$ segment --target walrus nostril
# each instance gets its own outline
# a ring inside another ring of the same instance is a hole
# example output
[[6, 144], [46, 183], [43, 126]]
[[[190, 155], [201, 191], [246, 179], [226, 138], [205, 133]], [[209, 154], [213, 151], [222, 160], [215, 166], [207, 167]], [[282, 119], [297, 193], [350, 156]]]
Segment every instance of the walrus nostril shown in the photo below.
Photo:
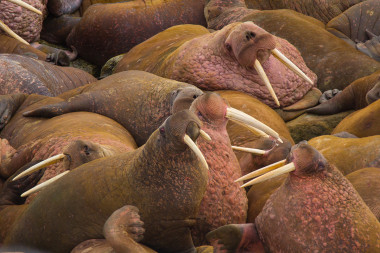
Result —
[[255, 38], [256, 34], [255, 33], [251, 31], [252, 32], [247, 32], [246, 35], [247, 42], [248, 41], [253, 38]]

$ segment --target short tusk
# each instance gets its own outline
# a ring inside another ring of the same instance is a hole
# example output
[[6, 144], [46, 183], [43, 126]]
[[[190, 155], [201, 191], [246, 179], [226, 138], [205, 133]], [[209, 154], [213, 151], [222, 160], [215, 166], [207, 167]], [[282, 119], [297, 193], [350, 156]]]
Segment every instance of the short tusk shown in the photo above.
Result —
[[283, 142], [279, 136], [279, 134], [271, 128], [263, 123], [257, 120], [251, 116], [239, 110], [235, 109], [231, 107], [228, 107], [227, 110], [226, 117], [231, 120], [239, 124], [259, 129], [259, 130], [263, 131], [276, 139], [281, 143]]
[[248, 174], [234, 181], [237, 182], [247, 180], [261, 175], [273, 170], [282, 166], [285, 165], [286, 159], [282, 160], [264, 167], [260, 169], [254, 171]]
[[266, 153], [268, 151], [258, 149], [250, 148], [235, 146], [231, 146], [233, 150], [235, 150], [251, 153], [259, 155], [262, 155]]
[[262, 182], [281, 175], [295, 170], [295, 166], [293, 162], [271, 171], [244, 184], [241, 186], [242, 188], [248, 186]]
[[208, 165], [202, 153], [192, 139], [186, 134], [185, 133], [184, 140], [184, 141], [189, 147], [197, 156], [201, 161], [203, 165], [207, 168], [207, 170], [209, 169]]
[[205, 131], [201, 130], [200, 129], [200, 134], [202, 138], [208, 141], [209, 141], [213, 140], [211, 138]]
[[21, 42], [22, 43], [29, 45], [30, 44], [14, 32], [5, 24], [0, 20], [0, 28], [12, 37], [17, 40]]
[[292, 62], [284, 55], [277, 49], [276, 48], [272, 50], [273, 57], [274, 56], [291, 70], [306, 81], [310, 83], [311, 84], [313, 84], [313, 81], [301, 70]]
[[270, 93], [274, 100], [277, 106], [280, 106], [280, 104], [277, 97], [269, 80], [260, 62], [256, 59], [254, 65], [255, 70], [256, 70], [260, 77], [262, 79]]
[[15, 4], [25, 8], [34, 12], [42, 16], [43, 15], [42, 12], [31, 5], [20, 0], [5, 0], [7, 1]]
[[41, 169], [53, 164], [57, 163], [63, 159], [66, 155], [62, 154], [58, 154], [45, 160], [40, 162], [40, 163], [34, 165], [28, 169], [24, 171], [15, 177], [14, 177], [12, 181], [14, 181], [20, 178], [33, 173], [33, 172]]
[[40, 184], [21, 194], [21, 197], [26, 197], [32, 194], [41, 190], [47, 186], [51, 184], [63, 176], [70, 172], [71, 171], [66, 171], [62, 173]]

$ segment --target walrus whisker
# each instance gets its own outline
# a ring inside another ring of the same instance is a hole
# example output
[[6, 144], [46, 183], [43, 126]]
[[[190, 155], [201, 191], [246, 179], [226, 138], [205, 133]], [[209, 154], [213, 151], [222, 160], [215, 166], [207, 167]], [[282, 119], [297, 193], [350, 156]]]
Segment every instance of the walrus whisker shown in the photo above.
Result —
[[4, 23], [0, 20], [0, 28], [9, 35], [15, 39], [21, 42], [22, 43], [29, 45], [30, 44], [14, 32]]
[[311, 84], [313, 84], [313, 81], [301, 70], [292, 62], [284, 55], [277, 49], [276, 48], [271, 51], [273, 56], [274, 56], [281, 62], [291, 70], [303, 79]]
[[202, 153], [193, 140], [186, 134], [183, 139], [184, 141], [189, 147], [196, 155], [200, 160], [207, 170], [209, 169], [208, 165], [205, 158], [204, 157]]
[[254, 154], [261, 155], [265, 154], [268, 151], [264, 150], [257, 149], [244, 147], [235, 146], [231, 146], [232, 149], [235, 150], [246, 152]]
[[35, 171], [39, 170], [53, 164], [60, 162], [66, 155], [62, 153], [57, 155], [56, 155], [38, 163], [26, 170], [21, 173], [15, 177], [14, 177], [12, 181], [14, 181], [16, 180], [32, 173]]
[[68, 170], [64, 172], [59, 174], [56, 176], [36, 186], [21, 194], [21, 197], [25, 197], [30, 195], [41, 190], [52, 183], [60, 178], [70, 172]]
[[208, 141], [211, 141], [212, 140], [210, 136], [203, 130], [200, 130], [200, 136], [204, 139]]
[[257, 120], [251, 116], [241, 111], [231, 107], [228, 107], [227, 110], [226, 116], [228, 119], [233, 121], [239, 124], [243, 124], [246, 126], [248, 126], [259, 129], [259, 130], [263, 131], [271, 136], [281, 143], [283, 143], [283, 142], [279, 136], [279, 134], [271, 128], [263, 123]]
[[295, 170], [295, 166], [293, 162], [290, 163], [285, 165], [281, 167], [271, 171], [252, 180], [241, 186], [241, 188], [245, 187], [262, 182], [278, 176]]
[[286, 159], [284, 159], [266, 166], [264, 167], [249, 173], [243, 176], [236, 180], [234, 181], [237, 182], [247, 180], [261, 175], [278, 168], [285, 165]]
[[276, 105], [280, 106], [279, 100], [278, 99], [268, 78], [260, 62], [256, 59], [254, 63], [254, 67], [258, 74], [265, 84], [270, 93], [274, 100], [276, 104]]
[[5, 0], [7, 1], [15, 4], [25, 8], [38, 14], [42, 16], [43, 15], [42, 12], [31, 5], [20, 0]]

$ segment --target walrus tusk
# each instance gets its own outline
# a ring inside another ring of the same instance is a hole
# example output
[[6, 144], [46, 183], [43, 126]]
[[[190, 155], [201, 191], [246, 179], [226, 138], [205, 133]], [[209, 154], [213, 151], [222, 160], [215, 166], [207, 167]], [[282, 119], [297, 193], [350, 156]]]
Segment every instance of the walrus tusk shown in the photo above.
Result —
[[209, 141], [213, 140], [211, 138], [205, 131], [201, 130], [200, 129], [200, 134], [202, 138], [208, 141]]
[[280, 106], [280, 104], [277, 97], [269, 80], [260, 62], [256, 59], [254, 63], [254, 67], [258, 74], [265, 84], [270, 93], [274, 100], [275, 101], [276, 105]]
[[14, 177], [12, 181], [14, 181], [20, 178], [30, 174], [34, 172], [35, 171], [39, 170], [53, 164], [57, 163], [63, 159], [66, 155], [61, 153], [61, 154], [56, 155], [40, 162], [41, 163], [38, 163], [26, 170], [21, 173], [15, 177]]
[[249, 173], [243, 176], [236, 180], [234, 181], [237, 182], [247, 180], [261, 175], [273, 170], [282, 166], [285, 165], [286, 159], [285, 159], [266, 166], [262, 168]]
[[313, 84], [313, 81], [301, 70], [292, 62], [284, 55], [277, 49], [276, 48], [272, 50], [272, 55], [274, 56], [291, 70], [306, 81], [310, 83], [311, 84]]
[[241, 186], [241, 188], [255, 184], [259, 183], [264, 181], [275, 177], [281, 175], [295, 170], [295, 166], [293, 162], [290, 163], [285, 165], [281, 167], [271, 171], [252, 180]]
[[66, 171], [62, 173], [36, 186], [25, 192], [21, 194], [21, 197], [25, 197], [31, 195], [31, 194], [39, 191], [43, 189], [44, 188], [57, 180], [71, 171]]
[[262, 131], [256, 128], [237, 121], [233, 121], [236, 123], [246, 128], [254, 134], [262, 137], [269, 138], [269, 135]]
[[29, 45], [30, 44], [14, 32], [5, 24], [0, 20], [0, 28], [5, 32], [15, 39], [25, 44]]
[[25, 8], [34, 12], [42, 16], [43, 15], [42, 12], [31, 5], [20, 0], [5, 0], [7, 1], [15, 4]]
[[262, 155], [266, 153], [268, 151], [258, 149], [250, 148], [235, 146], [231, 146], [233, 150], [244, 151], [242, 152], [247, 152], [259, 155]]
[[207, 168], [207, 170], [209, 169], [208, 165], [201, 151], [200, 150], [191, 138], [186, 134], [185, 133], [184, 140], [184, 141], [189, 147], [197, 156], [201, 161], [203, 165]]
[[283, 142], [279, 136], [279, 134], [271, 128], [263, 123], [257, 120], [251, 116], [239, 110], [235, 109], [231, 107], [228, 107], [227, 110], [226, 117], [231, 120], [239, 124], [243, 124], [246, 126], [248, 126], [259, 129], [259, 130], [263, 131], [279, 141], [280, 143], [284, 143]]

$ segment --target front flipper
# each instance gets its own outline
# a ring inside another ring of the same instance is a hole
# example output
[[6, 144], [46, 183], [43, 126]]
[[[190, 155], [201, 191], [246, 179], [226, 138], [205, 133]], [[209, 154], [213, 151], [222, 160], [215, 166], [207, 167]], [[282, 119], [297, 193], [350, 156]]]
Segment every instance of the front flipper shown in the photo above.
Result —
[[321, 103], [321, 104], [331, 99], [341, 92], [341, 90], [335, 89], [331, 90], [328, 90], [324, 92], [323, 93], [320, 97], [319, 99], [319, 103]]
[[7, 123], [8, 123], [12, 116], [17, 110], [23, 102], [24, 102], [28, 95], [26, 94], [12, 94], [8, 95], [0, 95], [0, 130], [4, 128]]
[[251, 223], [246, 224], [231, 224], [220, 227], [217, 229], [210, 232], [206, 235], [207, 240], [211, 242], [214, 247], [214, 252], [227, 253], [233, 253], [237, 252], [242, 253], [247, 252], [265, 252], [262, 242], [261, 242], [256, 229], [255, 224]]

